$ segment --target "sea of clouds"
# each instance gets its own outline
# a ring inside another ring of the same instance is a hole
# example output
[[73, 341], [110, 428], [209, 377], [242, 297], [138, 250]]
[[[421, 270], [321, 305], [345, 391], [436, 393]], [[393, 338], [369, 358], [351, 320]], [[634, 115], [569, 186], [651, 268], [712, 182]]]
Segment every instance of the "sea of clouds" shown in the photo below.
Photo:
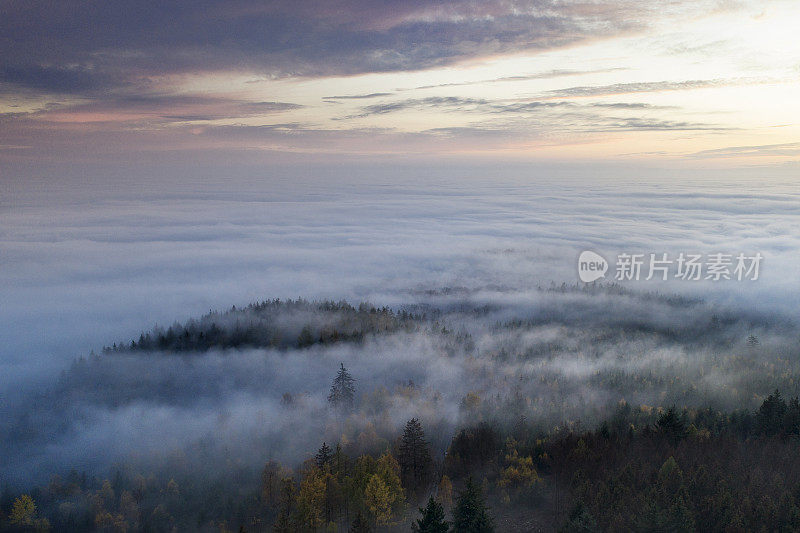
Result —
[[[405, 167], [401, 171], [323, 169], [215, 180], [104, 180], [20, 181], [9, 187], [0, 205], [0, 324], [0, 392], [3, 416], [14, 415], [38, 390], [45, 390], [75, 358], [114, 342], [127, 342], [155, 324], [167, 325], [205, 312], [267, 298], [345, 299], [394, 306], [419, 303], [450, 304], [461, 300], [494, 306], [493, 320], [512, 319], [538, 307], [569, 315], [575, 327], [604, 313], [637, 317], [650, 326], [669, 328], [703, 319], [702, 309], [689, 317], [635, 299], [590, 305], [569, 295], [543, 302], [541, 289], [578, 282], [576, 260], [582, 250], [594, 250], [612, 261], [618, 253], [760, 253], [764, 256], [759, 281], [628, 281], [628, 289], [699, 297], [742, 316], [788, 318], [796, 316], [800, 214], [800, 194], [789, 180], [739, 177], [609, 176], [598, 179], [585, 172], [554, 177], [536, 169], [473, 172], [465, 177], [455, 170]], [[179, 393], [163, 402], [142, 397], [122, 405], [82, 405], [76, 424], [44, 450], [17, 455], [16, 472], [78, 464], [88, 467], [107, 450], [145, 454], [197, 442], [220, 431], [252, 444], [291, 417], [278, 407], [285, 388], [308, 393], [310, 413], [321, 413], [331, 373], [340, 359], [362, 367], [359, 378], [370, 387], [397, 384], [398, 366], [420, 370], [409, 377], [433, 390], [453, 391], [439, 407], [441, 417], [455, 421], [459, 400], [476, 367], [444, 359], [426, 336], [405, 339], [393, 337], [357, 348], [345, 346], [286, 356], [281, 366], [265, 364], [265, 353], [243, 353], [238, 361], [213, 352], [192, 367], [198, 382], [222, 375], [242, 376], [243, 382], [225, 381], [219, 394], [197, 394], [198, 402], [186, 404]], [[636, 356], [656, 370], [687, 363], [685, 348], [654, 343], [628, 351], [622, 364], [610, 347], [588, 365], [580, 348], [542, 370], [513, 364], [495, 370], [509, 375], [474, 387], [499, 386], [523, 372], [547, 371], [585, 381], [599, 367], [636, 365]], [[280, 451], [311, 445], [325, 421], [292, 427], [294, 439], [274, 448], [277, 459], [294, 458]], [[530, 339], [502, 340], [519, 346], [575, 338], [575, 331], [549, 327], [526, 332]], [[137, 369], [148, 363], [135, 359], [109, 369], [124, 388], [123, 372], [138, 380]], [[183, 375], [186, 363], [166, 361], [154, 373]], [[392, 423], [401, 424], [417, 407], [393, 410]], [[488, 352], [500, 341], [490, 335], [478, 340]], [[780, 330], [782, 347], [792, 335]], [[731, 376], [722, 376], [716, 386], [728, 384]], [[263, 389], [247, 385], [254, 378]]]

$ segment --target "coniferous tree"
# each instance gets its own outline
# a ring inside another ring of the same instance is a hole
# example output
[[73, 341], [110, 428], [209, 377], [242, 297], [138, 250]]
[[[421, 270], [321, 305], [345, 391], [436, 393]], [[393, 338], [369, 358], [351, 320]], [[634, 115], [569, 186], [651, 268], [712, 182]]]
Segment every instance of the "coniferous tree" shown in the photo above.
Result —
[[310, 326], [306, 325], [301, 331], [298, 337], [297, 342], [297, 347], [302, 348], [309, 347], [315, 343], [315, 339]]
[[785, 416], [785, 432], [790, 435], [796, 435], [800, 434], [800, 401], [797, 397], [790, 399]]
[[467, 479], [464, 490], [460, 492], [457, 501], [453, 514], [453, 530], [460, 533], [492, 533], [494, 530], [493, 521], [488, 513], [488, 509], [484, 502], [480, 488], [474, 483], [471, 477]]
[[332, 384], [328, 398], [328, 401], [337, 408], [349, 410], [353, 408], [355, 397], [355, 379], [351, 376], [342, 363], [340, 363], [340, 369]]
[[787, 404], [783, 399], [778, 389], [769, 395], [762, 404], [756, 414], [756, 422], [758, 431], [763, 434], [774, 435], [781, 433], [784, 423], [784, 419], [787, 409]]
[[404, 487], [408, 488], [411, 493], [423, 487], [428, 482], [433, 464], [423, 430], [417, 418], [413, 418], [407, 422], [398, 450], [397, 456], [401, 469], [401, 476]]
[[420, 508], [419, 511], [422, 515], [422, 518], [416, 520], [412, 525], [412, 530], [417, 533], [446, 533], [449, 529], [449, 525], [445, 518], [443, 506], [439, 503], [431, 495], [425, 508]]
[[332, 455], [330, 447], [324, 442], [321, 448], [320, 448], [315, 456], [315, 461], [317, 466], [321, 469], [327, 464], [331, 461]]
[[679, 440], [684, 437], [686, 430], [684, 422], [678, 414], [674, 406], [672, 406], [663, 414], [659, 418], [657, 422], [658, 428], [668, 437], [673, 440]]
[[359, 511], [349, 530], [349, 533], [370, 533], [371, 529], [367, 519], [365, 517], [361, 511]]
[[593, 533], [599, 531], [598, 525], [587, 507], [579, 500], [571, 511], [565, 524], [561, 527], [560, 532], [565, 533]]

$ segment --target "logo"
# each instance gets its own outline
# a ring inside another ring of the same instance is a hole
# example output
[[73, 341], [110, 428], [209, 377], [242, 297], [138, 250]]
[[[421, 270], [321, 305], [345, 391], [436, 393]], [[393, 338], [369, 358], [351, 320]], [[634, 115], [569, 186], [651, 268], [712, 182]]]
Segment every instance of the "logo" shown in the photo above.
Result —
[[600, 255], [591, 251], [583, 251], [578, 258], [578, 272], [580, 280], [587, 283], [595, 281], [603, 277], [608, 269], [608, 262]]

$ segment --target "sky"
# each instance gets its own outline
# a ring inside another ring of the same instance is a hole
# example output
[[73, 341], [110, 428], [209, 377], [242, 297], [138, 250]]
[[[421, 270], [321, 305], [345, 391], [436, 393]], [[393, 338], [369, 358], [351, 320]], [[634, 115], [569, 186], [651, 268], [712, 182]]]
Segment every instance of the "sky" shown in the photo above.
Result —
[[799, 5], [795, 1], [675, 0], [669, 2], [512, 0], [462, 1], [337, 0], [326, 2], [179, 1], [165, 2], [4, 0], [0, 5], [0, 172], [4, 181], [56, 176], [71, 168], [77, 174], [126, 165], [129, 178], [146, 164], [160, 169], [208, 164], [273, 165], [358, 159], [418, 161], [447, 158], [560, 163], [579, 161], [681, 168], [779, 167], [794, 170], [800, 157], [800, 101], [796, 98], [800, 76]]

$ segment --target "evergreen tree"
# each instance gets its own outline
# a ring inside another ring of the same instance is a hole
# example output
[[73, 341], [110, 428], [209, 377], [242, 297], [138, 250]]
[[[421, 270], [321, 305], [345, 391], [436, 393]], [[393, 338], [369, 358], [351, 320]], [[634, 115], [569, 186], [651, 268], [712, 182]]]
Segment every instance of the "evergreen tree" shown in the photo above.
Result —
[[783, 399], [779, 391], [776, 389], [773, 394], [769, 395], [761, 405], [756, 415], [756, 422], [758, 431], [763, 434], [774, 435], [781, 433], [784, 425], [784, 419], [787, 409], [787, 404]]
[[662, 433], [673, 440], [679, 440], [685, 436], [686, 429], [685, 424], [681, 417], [678, 414], [674, 406], [672, 406], [663, 414], [659, 418], [657, 422], [657, 426]]
[[597, 523], [587, 507], [579, 500], [570, 513], [566, 523], [559, 529], [563, 533], [591, 533], [599, 531]]
[[413, 418], [407, 422], [398, 450], [397, 456], [401, 469], [401, 476], [404, 486], [412, 493], [425, 486], [429, 479], [432, 466], [432, 460], [422, 427], [417, 418]]
[[348, 473], [349, 467], [349, 458], [344, 452], [340, 444], [337, 443], [333, 454], [330, 461], [332, 474], [336, 477], [339, 482], [344, 481], [345, 477]]
[[453, 531], [460, 533], [492, 533], [494, 530], [493, 521], [489, 514], [479, 487], [473, 482], [471, 477], [467, 479], [464, 490], [459, 493], [456, 505], [453, 514]]
[[786, 433], [790, 435], [796, 435], [800, 434], [800, 401], [797, 397], [790, 399], [785, 416], [785, 422], [784, 424]]
[[444, 507], [440, 504], [431, 496], [428, 501], [427, 507], [418, 509], [422, 515], [422, 518], [416, 520], [412, 525], [412, 530], [417, 533], [447, 533], [450, 525], [445, 520]]
[[369, 533], [371, 530], [370, 526], [367, 520], [361, 511], [359, 511], [349, 530], [349, 533]]
[[332, 454], [330, 448], [324, 441], [322, 447], [320, 448], [315, 456], [315, 461], [317, 466], [321, 469], [327, 464], [329, 464], [332, 458]]
[[302, 348], [309, 347], [315, 343], [315, 339], [310, 326], [307, 325], [303, 327], [297, 341], [297, 347]]
[[328, 401], [335, 407], [342, 409], [352, 409], [355, 398], [355, 389], [354, 385], [355, 379], [351, 376], [342, 363], [340, 363], [340, 369], [332, 384], [328, 398]]

